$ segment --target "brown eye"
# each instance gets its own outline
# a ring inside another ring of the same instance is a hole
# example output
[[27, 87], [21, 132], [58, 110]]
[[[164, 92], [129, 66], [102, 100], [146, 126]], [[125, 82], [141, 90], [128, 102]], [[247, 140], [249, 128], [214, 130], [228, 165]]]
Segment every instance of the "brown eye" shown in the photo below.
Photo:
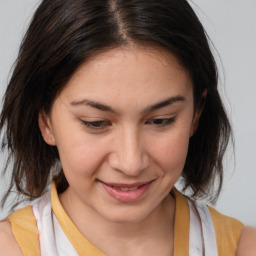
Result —
[[81, 120], [83, 124], [87, 127], [91, 129], [102, 129], [106, 128], [106, 127], [111, 125], [110, 122], [104, 120], [90, 121]]
[[146, 122], [146, 124], [157, 126], [157, 127], [161, 127], [168, 126], [174, 123], [175, 121], [175, 117], [171, 117], [173, 118], [157, 118], [151, 119]]

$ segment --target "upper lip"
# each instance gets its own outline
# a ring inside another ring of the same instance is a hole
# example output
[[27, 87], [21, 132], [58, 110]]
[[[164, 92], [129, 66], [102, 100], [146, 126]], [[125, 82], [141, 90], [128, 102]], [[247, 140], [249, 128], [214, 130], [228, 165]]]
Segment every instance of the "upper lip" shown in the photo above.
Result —
[[141, 182], [137, 182], [129, 184], [124, 183], [120, 183], [106, 182], [100, 181], [107, 185], [110, 186], [115, 187], [128, 188], [132, 188], [141, 186], [152, 182], [154, 180], [149, 180], [151, 181]]

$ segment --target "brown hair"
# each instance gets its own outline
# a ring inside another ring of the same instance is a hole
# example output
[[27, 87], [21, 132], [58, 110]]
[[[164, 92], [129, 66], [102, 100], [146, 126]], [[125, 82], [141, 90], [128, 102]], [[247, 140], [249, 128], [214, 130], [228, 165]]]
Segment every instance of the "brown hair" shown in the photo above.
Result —
[[205, 31], [191, 7], [186, 0], [65, 0], [43, 0], [37, 10], [22, 42], [14, 70], [6, 91], [0, 121], [0, 129], [4, 136], [1, 149], [8, 149], [9, 155], [5, 170], [11, 165], [12, 169], [11, 183], [3, 201], [7, 198], [14, 186], [20, 194], [28, 196], [30, 200], [41, 196], [45, 190], [48, 183], [52, 178], [53, 170], [58, 170], [56, 180], [59, 192], [63, 191], [69, 186], [60, 167], [57, 149], [46, 144], [41, 135], [38, 125], [38, 114], [42, 109], [48, 114], [57, 95], [78, 68], [91, 57], [112, 48], [133, 44], [159, 47], [172, 53], [189, 73], [193, 82], [194, 90], [195, 108], [199, 105], [203, 90], [208, 90], [205, 104], [196, 133], [191, 137], [188, 154], [182, 176], [184, 180], [184, 189], [191, 188], [194, 196], [211, 196], [209, 190], [217, 179], [218, 183], [217, 190], [211, 199], [217, 198], [222, 185], [223, 170], [222, 159], [228, 143], [231, 129], [221, 100], [217, 88], [218, 76], [214, 58], [211, 52]]

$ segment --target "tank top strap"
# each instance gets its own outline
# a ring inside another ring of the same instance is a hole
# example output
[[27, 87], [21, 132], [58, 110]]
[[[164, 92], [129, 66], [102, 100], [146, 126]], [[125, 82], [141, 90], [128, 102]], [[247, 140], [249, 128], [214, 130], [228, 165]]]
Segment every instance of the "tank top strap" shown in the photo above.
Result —
[[64, 233], [57, 219], [52, 210], [50, 192], [45, 195], [33, 204], [33, 210], [37, 223], [38, 229], [40, 234], [39, 238], [41, 247], [41, 256], [60, 256], [64, 255], [75, 256], [79, 256], [79, 255], [72, 245], [69, 240]]
[[188, 200], [189, 209], [190, 213], [190, 220], [189, 243], [189, 255], [198, 256], [218, 256], [218, 251], [216, 239], [216, 235], [214, 225], [212, 220], [211, 215], [207, 206], [203, 204], [199, 204], [192, 201]]
[[211, 207], [208, 207], [214, 226], [215, 230], [219, 256], [234, 255], [236, 254], [237, 245], [239, 241], [244, 224], [238, 220], [234, 218], [226, 216], [222, 214], [216, 210]]
[[37, 227], [37, 225], [35, 217], [33, 213], [32, 206], [27, 206], [23, 208], [18, 210], [17, 210], [8, 217], [7, 220], [10, 221], [13, 234], [16, 240], [19, 245], [24, 256], [31, 256], [40, 255], [40, 250], [39, 235]]

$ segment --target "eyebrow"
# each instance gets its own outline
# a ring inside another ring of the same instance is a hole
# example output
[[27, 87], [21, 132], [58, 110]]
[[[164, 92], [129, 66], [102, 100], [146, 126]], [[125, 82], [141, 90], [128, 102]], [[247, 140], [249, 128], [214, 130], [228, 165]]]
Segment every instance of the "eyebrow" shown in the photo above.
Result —
[[[117, 111], [116, 111], [111, 107], [108, 105], [98, 102], [86, 99], [84, 99], [80, 100], [72, 101], [70, 104], [73, 106], [82, 106], [80, 105], [89, 106], [105, 112], [109, 112], [117, 114]], [[178, 95], [166, 99], [162, 101], [150, 106], [146, 108], [141, 112], [144, 114], [149, 113], [162, 108], [173, 104], [177, 102], [183, 102], [185, 101], [185, 97]]]
[[177, 102], [183, 102], [185, 101], [185, 97], [178, 95], [176, 96], [174, 96], [169, 98], [165, 100], [155, 104], [148, 107], [144, 110], [143, 111], [144, 115], [146, 113], [149, 113], [162, 108], [173, 104]]
[[73, 101], [71, 103], [72, 106], [77, 106], [82, 105], [89, 106], [93, 108], [95, 108], [99, 110], [109, 112], [115, 113], [117, 112], [113, 110], [113, 108], [105, 104], [100, 103], [95, 101], [84, 99], [83, 100]]

